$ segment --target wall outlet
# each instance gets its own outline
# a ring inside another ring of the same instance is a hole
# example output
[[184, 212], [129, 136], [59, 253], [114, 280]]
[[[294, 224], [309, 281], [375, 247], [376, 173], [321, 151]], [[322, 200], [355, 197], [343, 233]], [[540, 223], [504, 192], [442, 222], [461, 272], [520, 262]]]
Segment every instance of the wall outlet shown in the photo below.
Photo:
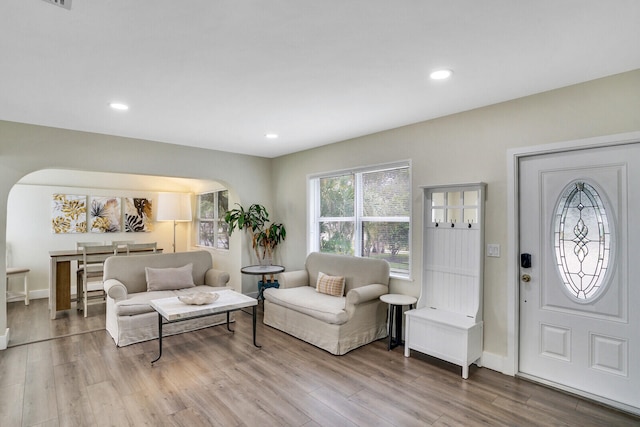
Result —
[[65, 8], [69, 10], [71, 9], [71, 4], [72, 0], [43, 0], [46, 2]]
[[487, 244], [487, 249], [486, 253], [487, 257], [500, 257], [500, 245], [498, 244]]

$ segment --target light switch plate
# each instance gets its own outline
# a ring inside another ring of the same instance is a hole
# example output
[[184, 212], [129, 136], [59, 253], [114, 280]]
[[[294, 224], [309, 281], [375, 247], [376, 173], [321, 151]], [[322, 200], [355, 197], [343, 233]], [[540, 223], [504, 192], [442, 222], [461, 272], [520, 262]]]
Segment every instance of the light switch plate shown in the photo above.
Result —
[[487, 244], [487, 257], [500, 257], [500, 245], [498, 244]]

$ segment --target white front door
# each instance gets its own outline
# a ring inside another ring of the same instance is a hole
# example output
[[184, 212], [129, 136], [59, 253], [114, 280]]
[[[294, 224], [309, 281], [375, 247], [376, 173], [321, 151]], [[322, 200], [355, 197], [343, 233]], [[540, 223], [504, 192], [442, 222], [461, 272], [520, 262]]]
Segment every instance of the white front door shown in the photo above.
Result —
[[640, 212], [640, 143], [632, 144], [522, 157], [519, 164], [520, 266], [519, 372], [525, 376], [640, 413], [640, 220], [636, 217]]

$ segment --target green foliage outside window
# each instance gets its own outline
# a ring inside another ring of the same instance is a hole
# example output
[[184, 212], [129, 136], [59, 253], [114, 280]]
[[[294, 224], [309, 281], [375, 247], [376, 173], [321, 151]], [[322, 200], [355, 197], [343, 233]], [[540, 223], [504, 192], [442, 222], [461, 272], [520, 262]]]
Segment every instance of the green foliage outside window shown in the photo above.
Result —
[[410, 175], [408, 166], [390, 169], [319, 178], [319, 250], [324, 252], [386, 259], [391, 265], [393, 271], [408, 274], [410, 253], [409, 243], [410, 225]]
[[229, 240], [228, 225], [223, 221], [225, 213], [228, 207], [228, 190], [206, 193], [198, 195], [198, 245], [222, 249], [229, 249]]

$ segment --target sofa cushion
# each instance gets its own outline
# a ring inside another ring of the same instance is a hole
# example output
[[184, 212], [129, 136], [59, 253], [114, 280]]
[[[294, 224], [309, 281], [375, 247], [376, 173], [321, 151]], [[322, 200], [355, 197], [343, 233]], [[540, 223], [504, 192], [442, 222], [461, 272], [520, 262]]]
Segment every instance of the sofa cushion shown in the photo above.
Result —
[[182, 289], [195, 286], [192, 273], [193, 268], [193, 264], [191, 263], [184, 266], [176, 268], [155, 268], [145, 267], [145, 272], [148, 291], [156, 291]]
[[344, 276], [332, 276], [319, 272], [316, 287], [317, 292], [334, 296], [343, 296], [344, 294], [345, 280]]
[[151, 300], [186, 295], [197, 292], [211, 292], [215, 290], [219, 290], [222, 288], [215, 288], [202, 285], [204, 286], [199, 286], [177, 290], [170, 290], [147, 292], [131, 293], [127, 299], [120, 301], [115, 304], [115, 311], [117, 316], [132, 316], [145, 313], [154, 312], [154, 310], [149, 304]]
[[316, 292], [315, 288], [311, 286], [301, 286], [299, 287], [283, 289], [270, 288], [264, 290], [264, 295], [265, 299], [273, 303], [310, 316], [330, 324], [345, 324], [349, 318], [348, 314], [345, 310], [345, 304], [346, 298], [341, 296], [339, 297]]

